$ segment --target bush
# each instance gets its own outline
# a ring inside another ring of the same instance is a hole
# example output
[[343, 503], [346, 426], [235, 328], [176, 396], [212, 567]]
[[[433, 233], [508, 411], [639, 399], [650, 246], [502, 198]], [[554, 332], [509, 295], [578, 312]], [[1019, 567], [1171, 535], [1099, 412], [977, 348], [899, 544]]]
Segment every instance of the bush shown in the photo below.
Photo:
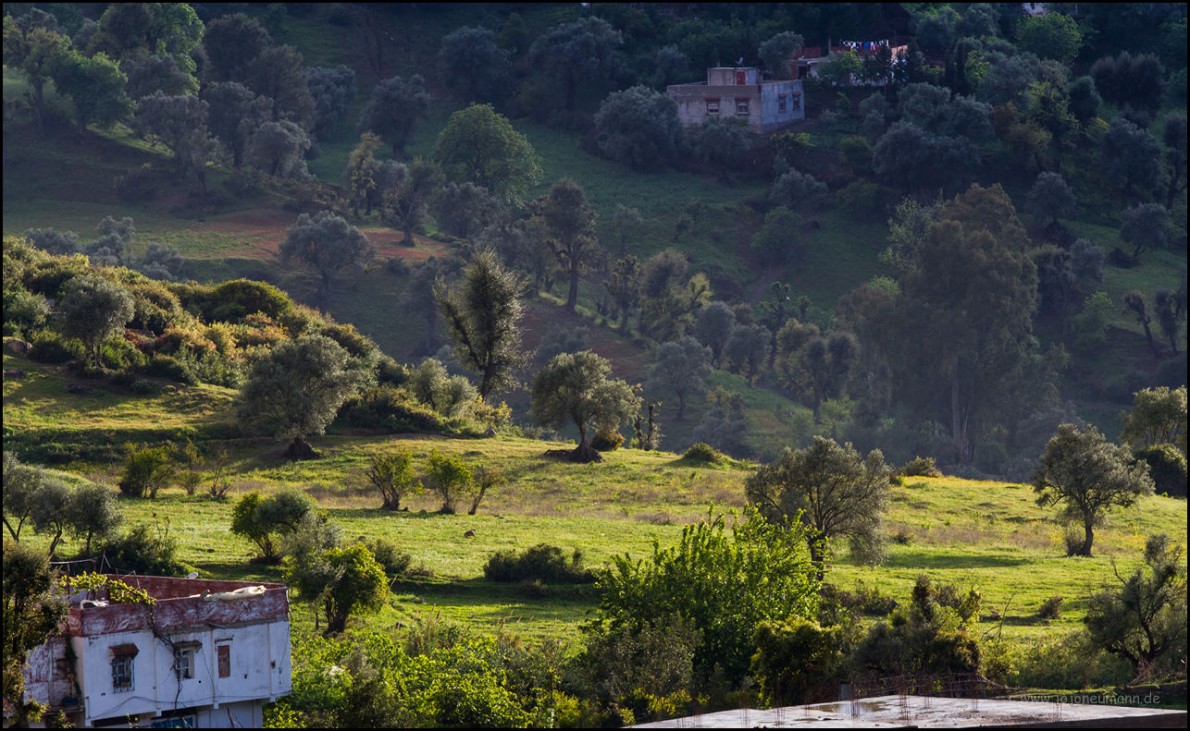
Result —
[[614, 451], [620, 448], [624, 441], [624, 437], [619, 431], [612, 429], [601, 429], [596, 432], [591, 442], [591, 447], [600, 452], [607, 452]]
[[910, 460], [896, 473], [901, 476], [917, 476], [940, 477], [944, 475], [937, 467], [934, 457], [926, 457], [916, 456]]
[[42, 326], [49, 314], [49, 308], [45, 297], [18, 286], [4, 290], [3, 296], [3, 331], [4, 335], [20, 336], [27, 332]]
[[172, 449], [167, 442], [167, 446], [138, 448], [132, 444], [125, 444], [124, 478], [118, 483], [119, 492], [125, 496], [139, 498], [147, 497], [154, 499], [160, 489], [172, 479], [176, 472], [171, 453]]
[[1061, 606], [1064, 601], [1064, 597], [1056, 595], [1043, 601], [1038, 610], [1037, 617], [1043, 620], [1055, 620], [1059, 618], [1061, 613]]
[[512, 550], [501, 551], [492, 555], [484, 566], [484, 575], [489, 581], [508, 582], [517, 582], [531, 580], [537, 580], [547, 583], [594, 583], [595, 575], [582, 567], [582, 553], [576, 549], [568, 561], [560, 548], [543, 543], [527, 549], [518, 555]]
[[29, 358], [44, 363], [58, 364], [85, 358], [85, 348], [80, 340], [72, 338], [68, 338], [53, 330], [43, 330], [34, 334], [31, 341], [32, 347]]
[[176, 559], [177, 541], [168, 535], [168, 518], [164, 524], [158, 524], [155, 534], [146, 523], [134, 527], [125, 534], [102, 545], [101, 552], [114, 572], [132, 574], [167, 576], [185, 575], [186, 567]]
[[410, 567], [412, 559], [410, 554], [399, 549], [393, 542], [381, 537], [369, 541], [367, 545], [372, 552], [376, 560], [383, 568], [386, 576], [391, 581], [406, 573]]
[[879, 188], [876, 184], [866, 181], [858, 180], [852, 182], [836, 193], [836, 204], [844, 210], [854, 214], [867, 213], [875, 210], [879, 201]]
[[175, 356], [169, 355], [153, 354], [142, 368], [141, 372], [145, 375], [159, 377], [187, 385], [196, 385], [200, 381], [190, 366]]
[[1136, 452], [1136, 457], [1147, 462], [1157, 493], [1166, 493], [1167, 495], [1185, 497], [1187, 493], [1187, 459], [1173, 444], [1164, 443], [1149, 446]]
[[388, 385], [380, 385], [348, 400], [340, 412], [342, 420], [351, 426], [386, 430], [391, 433], [446, 432], [450, 429], [445, 420], [430, 408], [419, 403], [404, 389]]
[[682, 458], [684, 461], [708, 464], [722, 464], [726, 459], [725, 455], [704, 442], [698, 442], [693, 444], [687, 449]]

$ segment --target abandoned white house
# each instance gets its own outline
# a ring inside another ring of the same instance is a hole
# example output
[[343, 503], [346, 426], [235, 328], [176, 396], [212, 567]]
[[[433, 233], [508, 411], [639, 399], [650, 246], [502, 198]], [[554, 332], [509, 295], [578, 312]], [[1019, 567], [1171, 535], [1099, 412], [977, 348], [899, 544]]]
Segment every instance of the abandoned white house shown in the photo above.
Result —
[[26, 697], [65, 712], [75, 726], [94, 727], [114, 725], [153, 728], [234, 727], [262, 727], [264, 705], [291, 691], [290, 635], [288, 593], [284, 585], [147, 576], [112, 576], [148, 593], [156, 603], [114, 603], [87, 591], [72, 596], [68, 615], [59, 633], [29, 653], [25, 668]]
[[670, 85], [666, 90], [668, 95], [676, 104], [680, 123], [684, 126], [694, 126], [715, 118], [733, 118], [745, 122], [749, 130], [755, 133], [765, 133], [786, 127], [805, 118], [802, 82], [798, 80], [763, 80], [757, 67], [717, 67], [708, 69], [706, 82]]

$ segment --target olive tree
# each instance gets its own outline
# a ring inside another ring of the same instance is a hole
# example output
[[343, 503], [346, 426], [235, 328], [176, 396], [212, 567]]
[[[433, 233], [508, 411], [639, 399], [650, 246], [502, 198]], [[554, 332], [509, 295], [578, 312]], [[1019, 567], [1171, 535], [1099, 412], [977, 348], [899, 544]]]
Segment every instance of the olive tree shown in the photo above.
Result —
[[318, 456], [306, 441], [305, 437], [322, 433], [335, 416], [339, 408], [362, 384], [366, 375], [356, 360], [341, 346], [325, 335], [306, 335], [297, 339], [283, 342], [255, 363], [247, 380], [241, 390], [237, 417], [249, 433], [280, 436], [293, 439], [285, 455], [292, 459], [310, 459]]
[[604, 358], [590, 351], [584, 351], [577, 353], [559, 353], [534, 377], [531, 388], [531, 408], [534, 419], [541, 425], [556, 428], [572, 424], [579, 430], [579, 444], [569, 458], [577, 462], [601, 461], [600, 454], [590, 445], [589, 436], [594, 431], [612, 431], [633, 417], [640, 409], [640, 400], [628, 382], [610, 377], [612, 364]]
[[1153, 493], [1154, 487], [1146, 462], [1135, 460], [1125, 447], [1112, 444], [1093, 426], [1082, 432], [1074, 424], [1061, 424], [1046, 446], [1032, 478], [1038, 504], [1043, 507], [1061, 504], [1063, 519], [1082, 522], [1084, 537], [1081, 544], [1068, 546], [1068, 555], [1091, 556], [1095, 525], [1103, 524], [1106, 511], [1113, 506], [1127, 507], [1133, 505], [1140, 496]]
[[57, 307], [62, 319], [64, 334], [81, 339], [86, 346], [94, 367], [100, 368], [100, 353], [103, 343], [121, 331], [134, 317], [134, 301], [130, 293], [120, 285], [98, 276], [88, 275], [74, 278], [66, 285], [65, 293]]
[[382, 606], [389, 593], [389, 584], [383, 568], [367, 545], [357, 543], [343, 548], [336, 547], [327, 549], [309, 561], [287, 563], [285, 572], [286, 580], [296, 586], [302, 595], [321, 605], [327, 624], [324, 635], [345, 631], [349, 616], [367, 609], [377, 609]]
[[280, 559], [277, 543], [278, 539], [298, 529], [304, 517], [314, 509], [313, 501], [298, 489], [287, 489], [264, 498], [259, 492], [253, 491], [243, 496], [233, 508], [232, 515], [231, 532], [252, 541], [261, 550], [259, 560], [266, 563], [275, 563]]
[[882, 559], [884, 539], [883, 518], [888, 505], [891, 473], [879, 450], [873, 450], [863, 458], [850, 443], [840, 445], [833, 440], [816, 435], [812, 446], [798, 450], [785, 449], [775, 462], [762, 466], [746, 481], [746, 496], [768, 520], [779, 523], [798, 521], [805, 525], [810, 551], [821, 577], [832, 541], [847, 538], [853, 557], [868, 563], [878, 563]]
[[325, 307], [332, 282], [337, 276], [350, 267], [363, 267], [371, 261], [375, 254], [374, 246], [356, 227], [350, 224], [342, 217], [330, 211], [321, 211], [313, 216], [303, 213], [288, 231], [280, 246], [280, 257], [283, 262], [297, 262], [314, 270], [319, 276], [318, 296], [321, 305]]

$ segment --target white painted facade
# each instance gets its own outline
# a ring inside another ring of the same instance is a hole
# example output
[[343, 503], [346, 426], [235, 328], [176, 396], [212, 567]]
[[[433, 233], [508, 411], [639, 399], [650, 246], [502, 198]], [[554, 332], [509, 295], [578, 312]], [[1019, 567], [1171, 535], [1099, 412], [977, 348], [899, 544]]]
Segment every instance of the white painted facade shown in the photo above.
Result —
[[763, 80], [758, 69], [751, 67], [719, 67], [707, 69], [707, 82], [671, 85], [667, 87], [667, 95], [676, 103], [679, 122], [684, 126], [700, 125], [712, 118], [736, 119], [745, 124], [749, 131], [760, 134], [780, 129], [805, 119], [805, 111], [802, 82], [798, 80]]
[[[158, 600], [154, 607], [132, 604], [95, 605], [88, 601], [72, 607], [63, 633], [30, 653], [26, 666], [26, 697], [64, 711], [80, 727], [116, 725], [142, 727], [259, 728], [263, 723], [263, 705], [291, 692], [290, 630], [287, 591], [281, 584], [268, 585], [259, 594], [230, 598], [235, 589], [252, 586], [238, 582], [218, 582], [132, 576]], [[158, 597], [164, 583], [179, 583], [165, 588], [166, 597]]]

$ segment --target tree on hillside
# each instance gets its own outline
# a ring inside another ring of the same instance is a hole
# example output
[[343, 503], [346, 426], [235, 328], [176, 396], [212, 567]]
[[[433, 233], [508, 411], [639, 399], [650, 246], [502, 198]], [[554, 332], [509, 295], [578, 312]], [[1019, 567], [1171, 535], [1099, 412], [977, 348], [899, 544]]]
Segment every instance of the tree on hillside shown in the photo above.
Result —
[[1184, 385], [1177, 388], [1161, 387], [1142, 389], [1133, 394], [1133, 408], [1123, 417], [1124, 423], [1120, 438], [1122, 442], [1135, 450], [1142, 447], [1166, 443], [1175, 444], [1185, 455], [1187, 438], [1187, 389]]
[[371, 132], [365, 132], [360, 135], [360, 140], [350, 153], [345, 174], [353, 215], [358, 217], [360, 204], [367, 204], [366, 215], [372, 215], [372, 194], [378, 186], [379, 165], [374, 156], [375, 151], [381, 146], [382, 142], [379, 136]]
[[750, 242], [751, 248], [758, 251], [763, 262], [771, 267], [795, 262], [804, 251], [804, 243], [801, 231], [802, 227], [802, 216], [785, 205], [777, 205], [765, 215], [764, 221], [759, 231], [754, 234]]
[[1143, 329], [1146, 341], [1155, 358], [1161, 358], [1161, 351], [1152, 333], [1151, 326], [1152, 319], [1149, 313], [1143, 294], [1139, 291], [1133, 290], [1125, 294], [1122, 299], [1127, 311], [1131, 311]]
[[266, 563], [276, 563], [279, 559], [278, 540], [297, 530], [302, 521], [315, 507], [314, 502], [304, 493], [292, 487], [265, 497], [255, 491], [246, 494], [238, 500], [232, 512], [231, 532], [252, 541], [261, 550], [260, 560]]
[[344, 118], [357, 93], [355, 71], [346, 65], [340, 64], [334, 67], [322, 67], [314, 66], [305, 68], [304, 73], [308, 91], [314, 103], [314, 120], [311, 131], [320, 137], [324, 136], [336, 124]]
[[498, 45], [494, 30], [478, 27], [460, 27], [442, 37], [438, 58], [443, 67], [446, 86], [463, 91], [466, 102], [496, 102], [502, 96], [509, 77], [511, 65], [509, 52]]
[[1186, 278], [1186, 269], [1182, 270], [1182, 285], [1176, 290], [1158, 290], [1154, 296], [1154, 307], [1160, 329], [1169, 343], [1174, 354], [1178, 353], [1178, 339], [1187, 317]]
[[70, 526], [68, 510], [72, 494], [71, 487], [57, 477], [43, 477], [41, 485], [34, 495], [30, 519], [34, 532], [50, 534], [50, 540], [47, 552], [51, 557], [56, 555], [57, 548], [64, 539], [64, 535]]
[[179, 68], [173, 58], [147, 54], [142, 51], [120, 61], [120, 68], [128, 78], [126, 93], [135, 102], [158, 91], [167, 96], [194, 94], [198, 89], [197, 80]]
[[1085, 130], [1089, 122], [1098, 115], [1103, 101], [1096, 88], [1094, 80], [1088, 76], [1081, 76], [1071, 81], [1067, 88], [1068, 108], [1078, 122]]
[[748, 431], [744, 402], [741, 394], [719, 387], [709, 390], [706, 396], [708, 406], [692, 435], [694, 440], [708, 444], [734, 457], [741, 458], [748, 457], [751, 451], [746, 439]]
[[601, 461], [600, 454], [590, 445], [590, 436], [597, 432], [618, 430], [621, 425], [631, 419], [640, 410], [640, 399], [625, 381], [611, 377], [611, 363], [589, 350], [576, 353], [560, 353], [535, 375], [531, 388], [531, 409], [534, 419], [541, 425], [557, 429], [572, 423], [578, 429], [580, 438], [577, 446], [570, 455], [571, 461], [582, 462]]
[[772, 334], [767, 328], [760, 324], [736, 325], [724, 347], [724, 355], [735, 372], [743, 374], [750, 385], [754, 384], [761, 370], [769, 363]]
[[465, 269], [462, 282], [450, 289], [442, 279], [435, 283], [434, 295], [455, 345], [455, 351], [461, 363], [479, 375], [479, 393], [486, 400], [497, 393], [509, 390], [515, 385], [514, 370], [524, 364], [525, 356], [521, 349], [520, 322], [523, 312], [520, 296], [523, 284], [513, 272], [503, 266], [495, 254], [489, 251], [479, 251]]
[[389, 226], [400, 229], [403, 233], [402, 245], [413, 246], [415, 242], [413, 235], [415, 230], [427, 220], [430, 206], [442, 188], [443, 178], [441, 170], [431, 161], [416, 157], [406, 168], [406, 173], [397, 184], [384, 192], [381, 205], [381, 219]]
[[682, 141], [682, 127], [678, 120], [676, 103], [665, 94], [644, 85], [637, 85], [626, 90], [612, 93], [605, 98], [594, 117], [595, 135], [599, 150], [610, 159], [627, 165], [635, 170], [648, 172], [662, 168], [677, 157]]
[[824, 401], [839, 395], [859, 357], [859, 343], [854, 335], [844, 331], [820, 334], [816, 325], [806, 324], [793, 319], [778, 333], [778, 355], [775, 365], [782, 383], [796, 393], [812, 410], [815, 424], [821, 423], [821, 407]]
[[653, 57], [653, 75], [650, 80], [652, 86], [662, 91], [672, 84], [677, 83], [686, 78], [690, 70], [690, 58], [676, 46], [671, 44], [659, 48]]
[[430, 96], [425, 87], [425, 80], [420, 74], [413, 74], [407, 81], [398, 76], [382, 80], [376, 84], [367, 104], [360, 113], [358, 127], [361, 132], [371, 131], [388, 140], [392, 147], [391, 155], [394, 159], [402, 156], [404, 148], [410, 139], [415, 125], [428, 115]]
[[285, 570], [286, 581], [297, 587], [302, 595], [321, 605], [326, 622], [325, 637], [345, 631], [348, 618], [362, 611], [380, 609], [389, 594], [389, 586], [384, 570], [368, 546], [356, 543], [345, 547], [327, 549], [306, 562], [288, 561]]
[[1008, 197], [998, 185], [986, 189], [974, 184], [967, 192], [942, 205], [919, 250], [917, 267], [901, 276], [894, 306], [873, 311], [884, 321], [860, 326], [876, 335], [885, 360], [893, 372], [894, 395], [916, 414], [947, 427], [957, 461], [969, 463], [979, 436], [999, 424], [1013, 423], [1045, 399], [1050, 376], [1046, 363], [1038, 358], [1031, 324], [1037, 298], [1037, 268], [1027, 253], [1028, 238]]
[[759, 45], [758, 54], [765, 67], [776, 79], [792, 79], [790, 62], [792, 54], [804, 47], [804, 39], [802, 35], [789, 31], [776, 34]]
[[381, 493], [383, 510], [400, 511], [402, 498], [419, 493], [424, 489], [422, 483], [414, 474], [412, 461], [414, 454], [407, 448], [402, 448], [392, 453], [371, 455], [366, 473], [369, 482]]
[[447, 277], [448, 267], [443, 258], [431, 257], [413, 270], [409, 280], [399, 297], [398, 304], [402, 312], [418, 313], [424, 325], [423, 337], [421, 347], [414, 355], [428, 355], [437, 351], [440, 344], [437, 324], [441, 317], [440, 310], [435, 299], [434, 290], [436, 282]]
[[175, 167], [179, 178], [191, 174], [206, 192], [206, 165], [216, 157], [217, 144], [207, 131], [208, 103], [193, 95], [167, 96], [160, 91], [139, 99], [134, 117], [134, 126], [141, 135], [165, 145], [174, 155]]
[[1187, 584], [1185, 564], [1181, 546], [1173, 545], [1166, 534], [1148, 537], [1144, 552], [1144, 563], [1126, 577], [1115, 571], [1120, 586], [1093, 594], [1084, 621], [1093, 645], [1129, 661], [1134, 680], [1159, 678], [1184, 672], [1187, 623]]
[[65, 521], [73, 536], [84, 540], [83, 556], [90, 556], [93, 538], [103, 538], [112, 534], [123, 519], [117, 507], [115, 493], [107, 486], [89, 482], [74, 489], [65, 507]]
[[591, 79], [608, 79], [618, 70], [621, 63], [618, 50], [623, 43], [622, 34], [601, 18], [591, 16], [553, 27], [541, 34], [533, 43], [528, 52], [528, 64], [552, 84], [560, 83], [563, 89], [564, 109], [568, 112], [574, 111], [577, 90], [581, 82]]
[[1049, 172], [1042, 172], [1037, 177], [1034, 184], [1030, 190], [1029, 197], [1030, 207], [1040, 218], [1049, 218], [1052, 225], [1056, 225], [1060, 216], [1067, 216], [1074, 212], [1075, 196], [1063, 177], [1059, 173]]
[[735, 315], [731, 307], [722, 301], [714, 301], [700, 311], [694, 325], [693, 334], [701, 343], [710, 349], [712, 365], [717, 368], [722, 366], [724, 353], [727, 343], [736, 325]]
[[335, 416], [340, 406], [357, 391], [365, 376], [355, 359], [340, 345], [324, 335], [304, 335], [296, 339], [281, 342], [253, 365], [251, 372], [240, 393], [237, 417], [247, 432], [292, 438], [292, 442], [285, 453], [291, 459], [310, 459], [318, 456], [304, 438], [322, 433]]
[[488, 104], [470, 106], [453, 114], [437, 139], [433, 157], [442, 167], [448, 179], [455, 182], [472, 182], [485, 188], [501, 201], [513, 201], [541, 179], [540, 158], [526, 138], [515, 130], [506, 118], [499, 114]]
[[688, 144], [695, 158], [711, 166], [716, 172], [719, 181], [725, 184], [731, 184], [730, 171], [746, 167], [753, 144], [753, 136], [747, 129], [746, 124], [737, 119], [715, 117], [685, 131]]
[[17, 20], [10, 15], [5, 15], [3, 23], [3, 64], [23, 74], [32, 88], [32, 101], [39, 132], [44, 134], [45, 111], [44, 84], [52, 78], [54, 68], [69, 49], [69, 39], [58, 31], [56, 21], [45, 12], [34, 8]]
[[1100, 94], [1104, 99], [1118, 107], [1144, 111], [1155, 116], [1164, 102], [1166, 81], [1164, 68], [1157, 57], [1152, 54], [1131, 55], [1127, 50], [1114, 57], [1106, 56], [1097, 60], [1091, 67], [1089, 72]]
[[20, 541], [20, 533], [35, 504], [35, 495], [41, 484], [41, 472], [32, 466], [21, 463], [17, 455], [6, 450], [3, 453], [3, 490], [1, 496], [3, 507], [3, 521], [14, 541]]
[[231, 156], [234, 169], [240, 169], [252, 137], [261, 126], [272, 119], [272, 100], [255, 94], [251, 89], [237, 82], [215, 82], [207, 85], [202, 92], [202, 99], [208, 103], [208, 127], [212, 135], [219, 140]]
[[46, 554], [18, 541], [3, 541], [1, 598], [3, 621], [3, 700], [9, 720], [15, 727], [25, 727], [41, 719], [42, 706], [26, 699], [23, 673], [28, 652], [42, 644], [57, 631], [69, 608], [55, 585], [55, 573]]
[[314, 270], [319, 276], [318, 300], [322, 308], [326, 307], [331, 284], [336, 277], [348, 268], [365, 266], [374, 258], [374, 246], [358, 229], [336, 214], [329, 211], [321, 211], [312, 217], [304, 212], [289, 230], [279, 249], [281, 261], [285, 263], [297, 262]]
[[1017, 31], [1018, 35], [1017, 43], [1020, 50], [1033, 53], [1041, 59], [1055, 59], [1067, 67], [1075, 60], [1083, 43], [1082, 34], [1077, 23], [1071, 16], [1061, 12], [1051, 12], [1043, 15], [1026, 17], [1019, 23]]
[[273, 99], [273, 122], [288, 121], [300, 127], [306, 133], [314, 127], [316, 108], [303, 67], [303, 58], [301, 53], [290, 45], [266, 47], [253, 61], [243, 83], [259, 95]]
[[653, 363], [648, 370], [648, 384], [650, 388], [672, 392], [678, 399], [678, 421], [683, 420], [688, 396], [694, 393], [701, 393], [705, 388], [705, 378], [710, 372], [710, 349], [704, 346], [692, 337], [686, 336], [677, 341], [669, 341], [662, 344], [658, 349]]
[[93, 275], [74, 277], [67, 285], [57, 310], [62, 318], [63, 331], [70, 337], [77, 337], [86, 344], [93, 367], [101, 368], [100, 353], [103, 343], [121, 331], [134, 316], [134, 299], [125, 288], [106, 279]]
[[883, 558], [885, 535], [883, 520], [888, 506], [891, 472], [879, 450], [873, 450], [864, 459], [849, 442], [841, 446], [833, 440], [816, 435], [811, 446], [798, 450], [785, 449], [775, 462], [762, 466], [747, 480], [745, 488], [747, 498], [767, 520], [783, 525], [799, 519], [805, 526], [811, 555], [821, 578], [825, 572], [825, 562], [830, 555], [832, 541], [847, 538], [853, 558], [866, 563], [879, 563]]
[[1084, 534], [1081, 544], [1068, 541], [1068, 556], [1091, 556], [1094, 537], [1094, 527], [1103, 523], [1108, 509], [1113, 506], [1130, 507], [1143, 495], [1154, 493], [1154, 486], [1146, 463], [1135, 460], [1125, 447], [1112, 444], [1093, 426], [1082, 432], [1072, 424], [1062, 424], [1047, 444], [1032, 478], [1038, 504], [1042, 507], [1061, 504], [1063, 519], [1082, 523]]
[[431, 197], [430, 207], [434, 218], [440, 230], [469, 242], [477, 241], [480, 235], [499, 220], [504, 212], [499, 202], [485, 189], [472, 182], [442, 184]]
[[568, 280], [568, 292], [565, 306], [568, 311], [573, 313], [577, 302], [579, 279], [581, 274], [588, 269], [601, 252], [595, 233], [596, 214], [588, 202], [583, 188], [571, 179], [562, 179], [554, 184], [547, 195], [538, 201], [540, 215], [545, 220], [546, 243]]
[[85, 132], [88, 124], [95, 124], [102, 129], [108, 129], [131, 112], [133, 104], [126, 94], [126, 77], [115, 62], [102, 53], [89, 57], [71, 49], [59, 56], [51, 71], [51, 77], [59, 94], [68, 95], [73, 104], [75, 119], [80, 132]]
[[307, 173], [304, 156], [313, 143], [299, 124], [285, 119], [278, 121], [265, 121], [252, 135], [246, 151], [246, 159], [257, 168], [274, 177], [304, 177]]
[[1114, 182], [1129, 200], [1138, 201], [1145, 200], [1158, 184], [1160, 177], [1161, 146], [1148, 131], [1121, 117], [1114, 118], [1102, 140], [1100, 151], [1100, 169], [1106, 179]]
[[618, 330], [622, 334], [627, 332], [631, 315], [640, 305], [642, 281], [642, 269], [639, 259], [631, 254], [619, 259], [612, 265], [608, 279], [603, 282], [603, 286], [614, 307], [613, 316], [618, 315], [620, 319]]
[[237, 82], [245, 85], [252, 65], [259, 56], [272, 43], [268, 31], [257, 21], [242, 13], [237, 12], [214, 19], [206, 27], [202, 42], [207, 62], [204, 68], [204, 74], [209, 82]]
[[776, 205], [786, 206], [793, 210], [810, 206], [827, 195], [828, 189], [826, 185], [807, 173], [803, 173], [795, 169], [791, 168], [775, 180], [770, 189], [769, 198], [770, 202]]
[[873, 167], [878, 177], [887, 184], [909, 193], [919, 193], [941, 189], [948, 193], [962, 188], [971, 175], [980, 167], [979, 150], [965, 137], [952, 137], [935, 134], [904, 120], [895, 123], [877, 142], [873, 149]]

